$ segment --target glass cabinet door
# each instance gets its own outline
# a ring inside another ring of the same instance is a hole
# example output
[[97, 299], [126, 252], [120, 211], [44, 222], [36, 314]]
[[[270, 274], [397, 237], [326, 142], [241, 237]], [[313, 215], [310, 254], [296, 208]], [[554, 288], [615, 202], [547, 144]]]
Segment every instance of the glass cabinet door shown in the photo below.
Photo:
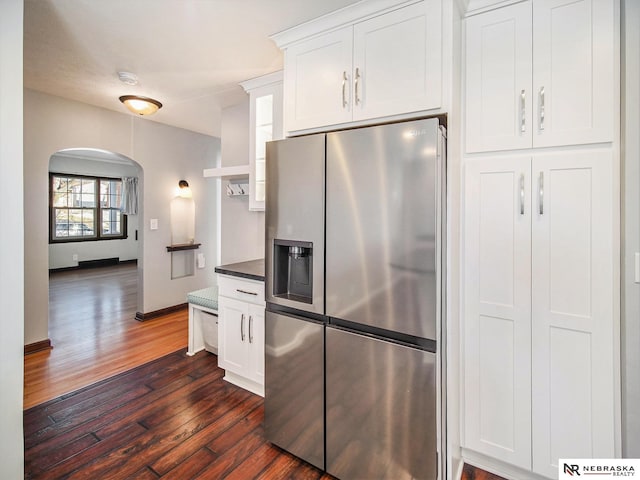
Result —
[[283, 138], [282, 71], [273, 73], [247, 81], [241, 84], [250, 96], [250, 142], [249, 209], [258, 211], [265, 209], [265, 190], [266, 142]]

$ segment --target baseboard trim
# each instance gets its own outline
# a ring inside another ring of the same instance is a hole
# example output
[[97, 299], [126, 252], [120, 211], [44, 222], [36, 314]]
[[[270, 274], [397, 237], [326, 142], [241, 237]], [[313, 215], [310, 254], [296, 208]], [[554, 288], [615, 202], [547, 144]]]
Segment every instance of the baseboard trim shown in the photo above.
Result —
[[86, 261], [81, 262], [76, 266], [56, 268], [49, 269], [49, 273], [55, 273], [62, 272], [85, 269], [94, 268], [98, 268], [112, 266], [116, 265], [133, 264], [137, 264], [137, 259], [133, 259], [120, 261], [118, 258], [114, 258], [110, 259], [106, 259], [91, 261]]
[[184, 310], [188, 309], [188, 302], [180, 304], [168, 307], [158, 310], [146, 313], [136, 312], [135, 319], [142, 322], [156, 318], [162, 316]]
[[28, 344], [24, 346], [24, 354], [25, 356], [39, 351], [48, 350], [53, 348], [50, 338], [45, 340], [39, 341], [34, 343]]

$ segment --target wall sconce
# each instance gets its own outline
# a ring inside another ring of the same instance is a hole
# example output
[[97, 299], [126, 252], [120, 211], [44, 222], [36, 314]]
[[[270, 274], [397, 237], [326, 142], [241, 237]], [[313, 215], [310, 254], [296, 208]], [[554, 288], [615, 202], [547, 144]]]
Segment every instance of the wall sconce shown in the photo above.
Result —
[[140, 115], [150, 115], [162, 108], [162, 103], [154, 99], [135, 95], [125, 95], [118, 98], [132, 113]]
[[185, 180], [180, 180], [178, 184], [178, 189], [177, 187], [175, 196], [177, 197], [188, 198], [192, 198], [192, 192], [187, 181]]
[[173, 199], [170, 203], [171, 229], [171, 241], [172, 245], [181, 244], [193, 244], [195, 235], [195, 204], [192, 196], [192, 192], [187, 181], [180, 180]]

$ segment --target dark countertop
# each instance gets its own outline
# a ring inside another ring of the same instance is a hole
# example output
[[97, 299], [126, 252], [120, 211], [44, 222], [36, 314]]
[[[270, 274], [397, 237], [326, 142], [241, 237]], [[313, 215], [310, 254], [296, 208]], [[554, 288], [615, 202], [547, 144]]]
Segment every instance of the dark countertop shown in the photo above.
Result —
[[248, 261], [224, 265], [215, 267], [215, 272], [221, 274], [261, 281], [265, 281], [265, 266], [264, 259], [257, 259]]

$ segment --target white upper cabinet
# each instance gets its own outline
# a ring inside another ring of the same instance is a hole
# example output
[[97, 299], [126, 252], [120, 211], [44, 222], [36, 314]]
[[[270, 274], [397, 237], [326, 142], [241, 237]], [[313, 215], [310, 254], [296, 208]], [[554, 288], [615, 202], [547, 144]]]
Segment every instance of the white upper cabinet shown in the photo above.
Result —
[[[336, 12], [337, 17], [322, 17], [318, 26], [311, 22], [295, 29], [293, 33], [284, 32], [274, 37], [278, 45], [285, 50], [285, 132], [293, 132], [364, 120], [440, 108], [442, 95], [442, 23], [441, 0], [426, 0], [410, 3], [404, 2], [400, 8], [390, 0], [373, 4], [389, 6], [385, 10], [367, 13], [346, 9]], [[353, 6], [360, 9], [368, 6], [362, 2]]]
[[354, 25], [353, 97], [353, 120], [359, 120], [440, 107], [441, 99], [441, 55], [439, 2], [426, 2], [433, 4], [436, 11], [426, 9], [424, 1]]
[[347, 122], [351, 120], [352, 28], [347, 27], [289, 47], [285, 53], [285, 113], [286, 131], [297, 130], [323, 125]]
[[466, 22], [466, 152], [474, 152], [606, 142], [613, 141], [615, 93], [615, 71], [614, 0], [532, 0], [469, 17]]
[[534, 146], [545, 146], [607, 142], [613, 140], [615, 93], [614, 83], [615, 79], [614, 0], [535, 0], [533, 6], [534, 41], [533, 46], [533, 84], [536, 108]]
[[265, 210], [266, 142], [283, 138], [283, 100], [282, 96], [283, 84], [282, 70], [240, 83], [250, 97], [249, 168], [249, 210]]
[[532, 114], [531, 89], [532, 63], [531, 4], [527, 2], [499, 9], [487, 14], [467, 18], [466, 29], [466, 146], [468, 152], [526, 148], [531, 147]]

